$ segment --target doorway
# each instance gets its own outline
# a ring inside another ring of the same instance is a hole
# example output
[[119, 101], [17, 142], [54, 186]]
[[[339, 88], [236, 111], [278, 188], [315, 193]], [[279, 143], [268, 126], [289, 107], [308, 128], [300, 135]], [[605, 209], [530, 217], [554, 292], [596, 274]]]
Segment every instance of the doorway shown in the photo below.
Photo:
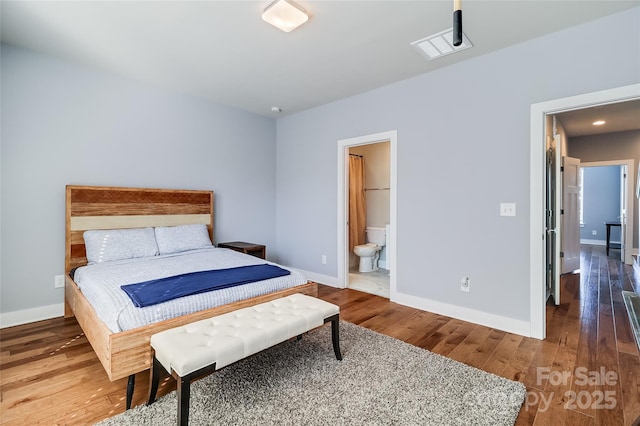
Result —
[[362, 136], [338, 141], [338, 156], [337, 160], [338, 166], [338, 209], [337, 213], [338, 225], [338, 246], [337, 250], [338, 260], [338, 286], [346, 289], [349, 285], [351, 263], [354, 259], [351, 254], [349, 239], [349, 155], [366, 146], [382, 143], [388, 143], [388, 187], [384, 186], [379, 188], [375, 185], [370, 188], [384, 196], [388, 199], [388, 230], [388, 244], [385, 244], [384, 265], [388, 271], [389, 288], [387, 297], [394, 301], [396, 290], [397, 263], [396, 258], [397, 249], [396, 242], [396, 204], [397, 169], [396, 165], [397, 151], [397, 131], [386, 132]]
[[[349, 270], [347, 287], [387, 298], [390, 298], [390, 265], [388, 261], [389, 244], [387, 244], [387, 236], [389, 232], [390, 190], [390, 143], [386, 141], [349, 147], [349, 217], [348, 221], [349, 237]], [[376, 243], [375, 248], [362, 245]]]
[[530, 172], [530, 336], [540, 339], [544, 339], [546, 335], [546, 273], [548, 266], [546, 259], [546, 248], [547, 240], [545, 199], [547, 194], [545, 185], [546, 165], [546, 122], [547, 116], [566, 111], [587, 108], [600, 105], [617, 103], [636, 99], [640, 99], [640, 83], [627, 86], [535, 104], [531, 105]]
[[[633, 200], [630, 195], [629, 187], [631, 182], [628, 169], [633, 166], [633, 160], [623, 160], [621, 161], [605, 161], [582, 163], [582, 167], [584, 171], [586, 188], [584, 190], [586, 195], [584, 227], [581, 231], [581, 239], [590, 244], [607, 246], [607, 242], [611, 242], [611, 251], [607, 250], [607, 256], [613, 256], [619, 258], [623, 264], [628, 252], [631, 252], [633, 237], [632, 233], [633, 223], [629, 221], [633, 216]], [[598, 200], [589, 200], [589, 194], [593, 194]], [[619, 223], [621, 225], [612, 227], [606, 223], [611, 224]], [[607, 237], [607, 230], [612, 234]]]

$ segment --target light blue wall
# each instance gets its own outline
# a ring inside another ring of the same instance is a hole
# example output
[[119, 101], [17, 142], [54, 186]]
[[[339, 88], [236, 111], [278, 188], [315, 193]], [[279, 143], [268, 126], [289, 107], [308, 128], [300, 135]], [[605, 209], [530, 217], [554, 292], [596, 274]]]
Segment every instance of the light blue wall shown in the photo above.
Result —
[[[530, 106], [534, 103], [640, 82], [640, 8], [631, 10], [546, 36], [353, 97], [279, 119], [277, 125], [277, 243], [285, 264], [333, 277], [337, 277], [337, 140], [396, 129], [398, 133], [397, 250], [397, 291], [420, 299], [524, 321], [529, 321], [530, 293], [529, 272], [529, 190]], [[500, 202], [517, 203], [517, 217], [499, 217]], [[460, 292], [460, 279], [465, 276], [471, 277], [472, 288], [469, 294]], [[320, 263], [322, 253], [329, 257], [326, 266]], [[332, 81], [316, 82], [329, 85]]]
[[[587, 167], [583, 168], [584, 173], [583, 204], [584, 212], [583, 210], [584, 227], [581, 228], [581, 239], [599, 240], [606, 241], [606, 231], [605, 222], [618, 220], [620, 213], [620, 166], [604, 166], [602, 167]], [[620, 242], [620, 228], [616, 227], [611, 227], [611, 241]], [[592, 235], [593, 230], [597, 231], [597, 235]]]
[[158, 90], [136, 82], [82, 67], [18, 48], [1, 45], [1, 125], [1, 168], [1, 313], [63, 303], [63, 289], [54, 289], [54, 275], [64, 273], [65, 184], [206, 189], [215, 191], [215, 238], [217, 242], [228, 240], [245, 240], [267, 244], [267, 254], [275, 255], [275, 120], [194, 98]]

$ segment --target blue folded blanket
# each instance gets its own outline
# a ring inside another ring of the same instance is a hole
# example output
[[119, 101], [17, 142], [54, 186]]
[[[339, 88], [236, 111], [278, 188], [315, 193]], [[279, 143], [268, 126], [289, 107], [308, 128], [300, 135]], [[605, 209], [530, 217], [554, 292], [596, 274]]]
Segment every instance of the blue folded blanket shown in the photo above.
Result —
[[269, 264], [255, 265], [195, 272], [169, 277], [121, 286], [122, 290], [126, 292], [136, 307], [145, 307], [181, 297], [258, 281], [289, 275], [291, 271]]

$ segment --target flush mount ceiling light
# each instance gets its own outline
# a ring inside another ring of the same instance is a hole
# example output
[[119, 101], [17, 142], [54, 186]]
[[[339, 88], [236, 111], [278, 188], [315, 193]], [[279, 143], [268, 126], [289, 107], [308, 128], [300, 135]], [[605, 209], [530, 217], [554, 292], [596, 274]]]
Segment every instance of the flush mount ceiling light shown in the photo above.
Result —
[[472, 44], [464, 33], [460, 34], [462, 39], [459, 46], [454, 46], [454, 32], [453, 27], [449, 29], [441, 32], [413, 42], [409, 44], [417, 49], [420, 53], [424, 55], [430, 60], [434, 59], [453, 53], [472, 47]]
[[308, 16], [305, 9], [291, 1], [287, 0], [276, 0], [265, 9], [262, 14], [262, 19], [267, 22], [285, 32], [289, 32], [295, 29], [304, 23], [308, 21]]
[[595, 126], [600, 126], [605, 124], [605, 121], [603, 120], [598, 120], [594, 122], [591, 124]]

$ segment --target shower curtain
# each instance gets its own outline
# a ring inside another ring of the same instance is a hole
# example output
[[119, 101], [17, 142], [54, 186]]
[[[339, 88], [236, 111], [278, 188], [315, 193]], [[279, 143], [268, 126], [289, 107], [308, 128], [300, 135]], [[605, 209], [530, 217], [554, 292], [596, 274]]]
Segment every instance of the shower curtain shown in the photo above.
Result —
[[365, 244], [366, 212], [365, 191], [364, 158], [350, 153], [349, 158], [349, 241], [350, 253], [355, 245]]

